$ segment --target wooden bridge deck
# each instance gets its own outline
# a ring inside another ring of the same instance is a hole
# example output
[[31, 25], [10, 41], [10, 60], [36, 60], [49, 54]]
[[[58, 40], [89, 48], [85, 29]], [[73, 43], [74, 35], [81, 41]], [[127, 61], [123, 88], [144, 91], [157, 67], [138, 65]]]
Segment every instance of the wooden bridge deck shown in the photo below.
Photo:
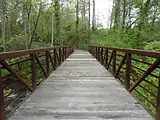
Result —
[[154, 120], [147, 112], [120, 84], [110, 73], [87, 52], [79, 51], [75, 51], [61, 66], [57, 68], [57, 70], [53, 72], [37, 90], [24, 102], [14, 114], [7, 119], [12, 120], [70, 120], [80, 120], [78, 119], [87, 120], [100, 120], [104, 119], [111, 120]]

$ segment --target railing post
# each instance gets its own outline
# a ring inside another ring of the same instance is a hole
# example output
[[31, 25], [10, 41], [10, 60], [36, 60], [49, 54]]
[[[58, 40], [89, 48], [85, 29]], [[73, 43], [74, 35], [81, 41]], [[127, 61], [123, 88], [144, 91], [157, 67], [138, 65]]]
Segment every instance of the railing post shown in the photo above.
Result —
[[129, 53], [127, 54], [126, 65], [126, 69], [125, 82], [125, 88], [128, 90], [130, 87], [130, 80], [131, 66], [131, 53]]
[[98, 52], [97, 57], [98, 55], [98, 61], [100, 61], [100, 47], [98, 47]]
[[108, 49], [106, 49], [105, 52], [105, 68], [108, 64]]
[[35, 55], [33, 54], [30, 55], [31, 61], [31, 72], [32, 86], [33, 90], [35, 90], [37, 86], [36, 81], [36, 66]]
[[63, 46], [62, 50], [63, 48], [63, 57], [62, 57], [64, 62], [65, 58], [65, 48]]
[[68, 56], [68, 47], [66, 47], [66, 59]]
[[1, 72], [3, 71], [0, 70], [0, 120], [5, 120], [5, 111], [4, 98], [3, 88], [3, 84], [2, 77], [1, 78], [2, 73]]
[[96, 52], [94, 57], [98, 60], [98, 47], [95, 47], [96, 51], [94, 52]]
[[[158, 81], [159, 85], [158, 85], [158, 94], [157, 94], [157, 109], [156, 109], [156, 120], [160, 120], [160, 75], [159, 75], [159, 81]], [[160, 74], [160, 73], [159, 73]]]
[[56, 52], [56, 48], [54, 48], [54, 59], [55, 69], [57, 66], [57, 57]]
[[46, 72], [49, 77], [50, 68], [49, 65], [49, 51], [46, 51]]
[[102, 66], [104, 62], [103, 55], [103, 48], [101, 48], [101, 57], [100, 59], [101, 61]]
[[64, 50], [65, 50], [65, 60], [67, 58], [67, 54], [66, 50], [67, 52], [66, 48], [67, 50], [66, 46]]
[[116, 72], [116, 52], [117, 51], [113, 50], [113, 74], [117, 73]]
[[60, 65], [62, 60], [61, 47], [59, 49], [59, 65]]

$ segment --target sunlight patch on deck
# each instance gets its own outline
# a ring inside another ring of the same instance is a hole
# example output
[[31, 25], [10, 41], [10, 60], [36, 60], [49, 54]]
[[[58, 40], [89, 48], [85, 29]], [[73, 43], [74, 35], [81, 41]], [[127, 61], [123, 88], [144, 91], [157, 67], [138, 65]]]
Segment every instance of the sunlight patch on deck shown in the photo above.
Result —
[[82, 55], [86, 55], [87, 56], [91, 54], [86, 53], [88, 54], [73, 54], [75, 55], [79, 56], [77, 55], [81, 56]]
[[80, 59], [76, 58], [78, 59], [74, 58], [70, 58], [65, 60], [72, 61], [82, 61], [80, 60], [85, 61], [96, 61], [96, 59], [89, 59], [91, 58], [87, 59], [88, 58], [84, 59]]

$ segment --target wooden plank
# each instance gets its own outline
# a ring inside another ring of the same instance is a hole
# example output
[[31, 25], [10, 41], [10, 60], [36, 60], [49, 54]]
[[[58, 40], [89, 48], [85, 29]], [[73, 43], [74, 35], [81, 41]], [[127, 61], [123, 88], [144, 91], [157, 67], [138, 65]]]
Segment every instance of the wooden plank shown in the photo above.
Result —
[[[102, 120], [106, 119], [117, 120], [154, 120], [147, 112], [132, 96], [128, 91], [124, 89], [114, 77], [98, 62], [94, 60], [94, 61], [87, 60], [83, 61], [83, 59], [86, 59], [86, 56], [79, 56], [79, 61], [70, 60], [70, 61], [66, 60], [61, 66], [50, 75], [47, 79], [34, 93], [31, 97], [22, 104], [19, 108], [8, 120], [21, 120], [25, 119], [30, 120], [43, 120], [41, 119], [50, 120]], [[94, 59], [93, 56], [83, 51], [75, 51], [68, 59], [76, 59], [77, 55], [73, 55], [79, 53], [84, 54], [88, 54], [87, 59]]]

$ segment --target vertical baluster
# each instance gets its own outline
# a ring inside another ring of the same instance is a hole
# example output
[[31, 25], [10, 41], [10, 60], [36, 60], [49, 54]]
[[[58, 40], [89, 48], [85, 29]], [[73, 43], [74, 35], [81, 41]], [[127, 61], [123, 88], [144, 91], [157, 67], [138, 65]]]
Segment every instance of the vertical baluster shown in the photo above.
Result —
[[98, 46], [98, 61], [100, 61], [100, 48]]
[[46, 54], [46, 71], [47, 75], [49, 75], [50, 69], [49, 65], [50, 67], [49, 60], [49, 51], [46, 51], [45, 56]]
[[104, 61], [103, 56], [103, 48], [101, 48], [101, 56], [100, 54], [101, 58], [101, 63], [103, 66]]
[[98, 60], [98, 47], [94, 47], [96, 48], [96, 53], [94, 57]]
[[67, 48], [65, 46], [65, 60], [67, 57], [67, 49], [66, 51]]
[[108, 49], [106, 47], [105, 52], [105, 67], [107, 67], [108, 63]]
[[31, 72], [32, 86], [33, 90], [35, 90], [37, 86], [36, 79], [36, 66], [35, 55], [33, 54], [30, 55], [31, 61]]
[[116, 72], [116, 52], [117, 51], [113, 50], [113, 74], [117, 73]]
[[63, 52], [63, 62], [65, 59], [65, 47], [62, 48]]
[[2, 70], [0, 70], [0, 120], [5, 120], [5, 111], [4, 98], [3, 87], [2, 74]]
[[54, 48], [54, 59], [55, 69], [57, 66], [57, 59], [56, 48]]
[[126, 65], [126, 69], [125, 82], [125, 88], [128, 90], [130, 87], [130, 81], [131, 67], [131, 54], [129, 53], [127, 54]]
[[59, 49], [59, 66], [61, 63], [62, 58], [61, 53], [61, 46]]
[[158, 88], [157, 101], [157, 105], [156, 116], [156, 120], [160, 120], [160, 72], [159, 75], [159, 79], [158, 84], [159, 82]]

